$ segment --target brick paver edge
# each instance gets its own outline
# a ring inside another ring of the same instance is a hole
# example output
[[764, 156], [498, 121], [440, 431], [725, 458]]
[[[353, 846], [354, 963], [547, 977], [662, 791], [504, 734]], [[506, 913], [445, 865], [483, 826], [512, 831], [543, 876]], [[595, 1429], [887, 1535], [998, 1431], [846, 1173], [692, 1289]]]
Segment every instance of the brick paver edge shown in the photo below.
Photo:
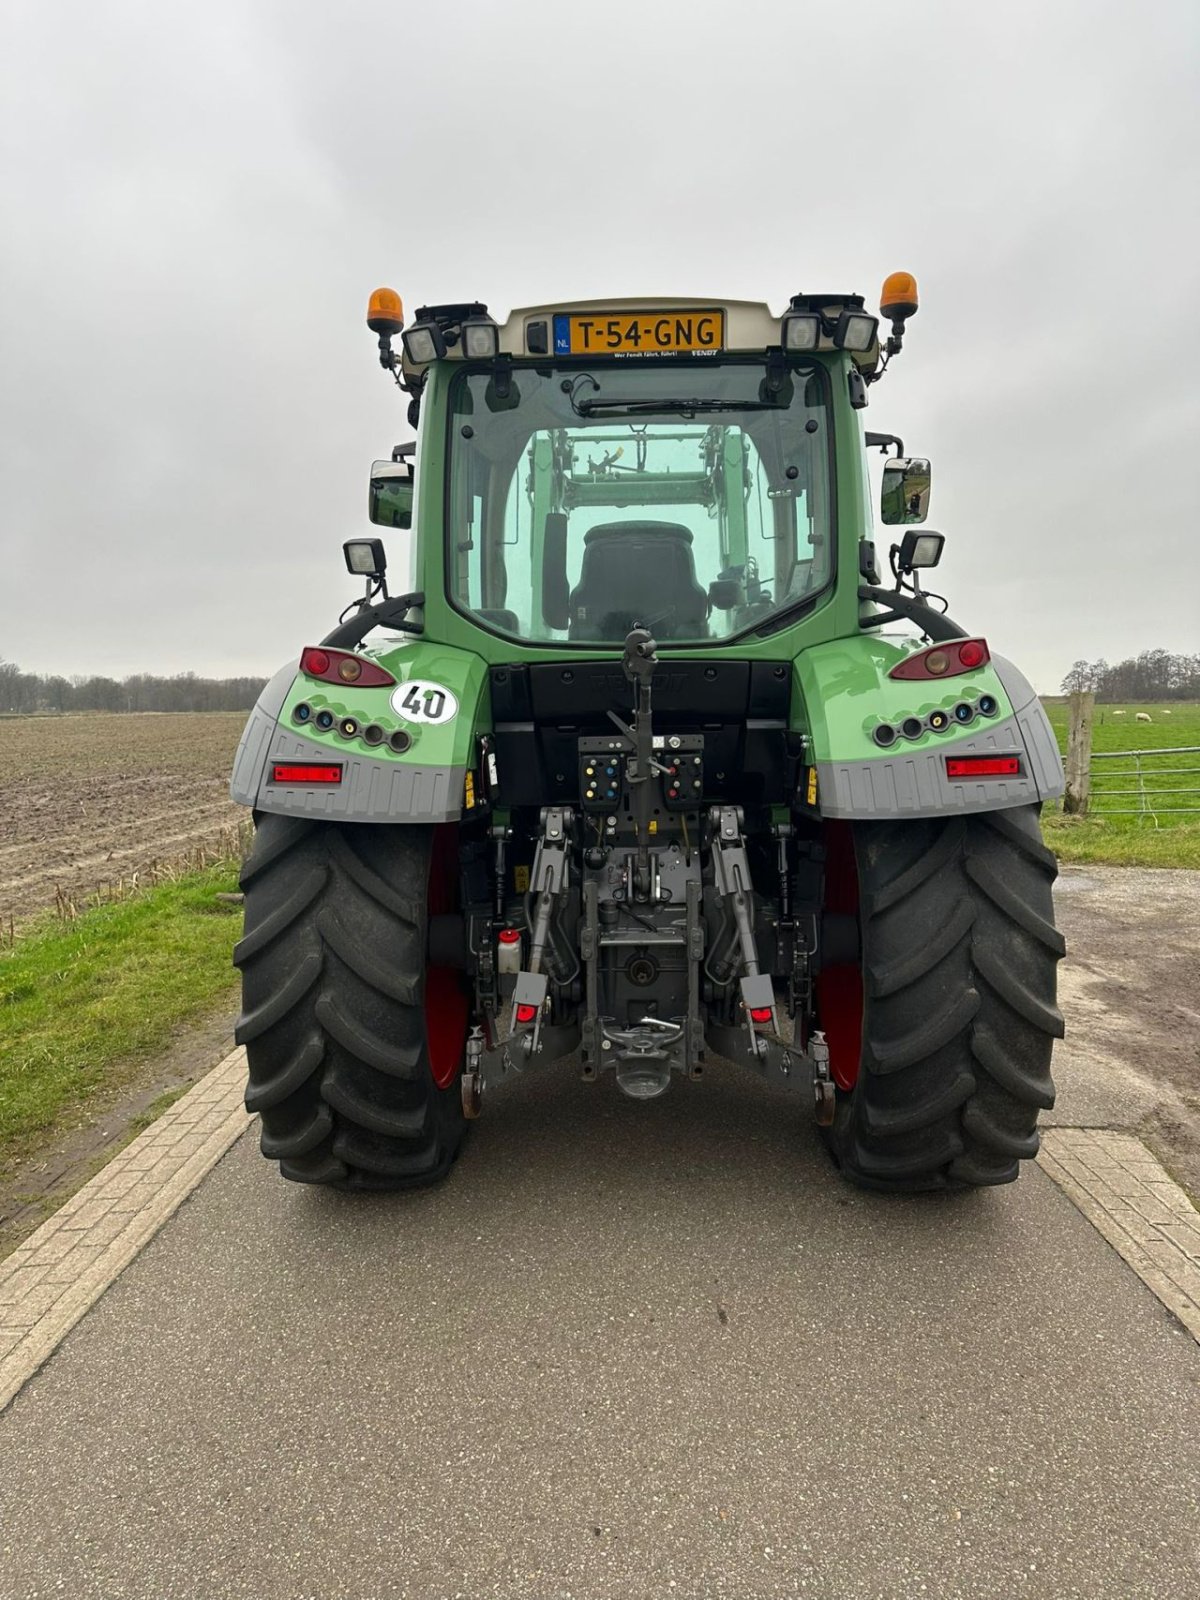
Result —
[[[0, 1265], [0, 1412], [50, 1356], [72, 1328], [128, 1266], [249, 1125], [251, 1119], [242, 1104], [245, 1076], [245, 1051], [239, 1048], [223, 1059], [114, 1158]], [[62, 1249], [63, 1233], [75, 1234], [68, 1252]], [[71, 1263], [70, 1276], [62, 1281], [64, 1255]], [[114, 1231], [113, 1219], [124, 1216], [124, 1224]], [[4, 1349], [4, 1333], [8, 1333], [11, 1348]], [[47, 1290], [57, 1289], [47, 1304]]]
[[[1183, 1286], [1200, 1282], [1200, 1273], [1191, 1243], [1193, 1236], [1200, 1244], [1200, 1216], [1185, 1193], [1135, 1135], [1114, 1130], [1057, 1128], [1044, 1130], [1038, 1164], [1150, 1290], [1194, 1338], [1200, 1343], [1200, 1295]], [[1164, 1224], [1146, 1220], [1153, 1207], [1144, 1205], [1138, 1191], [1142, 1190], [1172, 1218]], [[1124, 1195], [1106, 1180], [1115, 1173], [1131, 1180]]]

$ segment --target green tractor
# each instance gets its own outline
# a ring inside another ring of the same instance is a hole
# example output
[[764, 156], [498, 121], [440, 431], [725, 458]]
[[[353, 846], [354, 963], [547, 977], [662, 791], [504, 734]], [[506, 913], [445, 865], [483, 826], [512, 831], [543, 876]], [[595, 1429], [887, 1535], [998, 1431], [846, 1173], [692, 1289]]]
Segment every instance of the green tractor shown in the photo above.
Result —
[[[896, 273], [883, 286], [884, 336], [859, 295], [797, 294], [781, 316], [754, 302], [616, 300], [525, 308], [498, 324], [481, 303], [422, 307], [409, 325], [392, 290], [373, 294], [367, 319], [419, 437], [371, 469], [370, 520], [407, 534], [408, 592], [389, 594], [381, 540], [348, 541], [346, 563], [366, 588], [324, 640], [272, 678], [251, 715], [235, 761], [233, 797], [254, 809], [257, 836], [244, 866], [243, 1009], [238, 1026], [264, 1153], [292, 1180], [363, 1190], [425, 1186], [448, 1173], [470, 1122], [514, 1075], [554, 1067], [650, 1100], [721, 1058], [805, 1097], [840, 1172], [859, 1185], [902, 1191], [1006, 1183], [1038, 1149], [1037, 1112], [1053, 1105], [1056, 967], [1065, 947], [1052, 918], [1053, 857], [1039, 835], [1039, 805], [1062, 790], [1062, 766], [1046, 715], [1022, 673], [954, 623], [920, 586], [944, 542], [925, 530], [930, 467], [890, 435], [864, 433], [858, 416], [918, 309], [915, 281]], [[885, 584], [872, 534], [865, 450], [883, 450], [882, 522], [900, 529]]]

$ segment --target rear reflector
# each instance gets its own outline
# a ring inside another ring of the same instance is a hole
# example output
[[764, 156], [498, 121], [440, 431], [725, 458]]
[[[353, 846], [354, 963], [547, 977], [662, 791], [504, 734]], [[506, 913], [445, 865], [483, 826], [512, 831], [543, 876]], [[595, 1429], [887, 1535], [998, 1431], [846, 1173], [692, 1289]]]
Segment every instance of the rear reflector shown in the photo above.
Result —
[[769, 1024], [772, 1020], [772, 1009], [769, 1007], [757, 1007], [750, 1010], [751, 1021], [756, 1024]]
[[283, 784], [341, 784], [343, 769], [340, 764], [275, 764], [272, 768], [272, 782]]
[[537, 1012], [537, 1007], [531, 1004], [518, 1004], [515, 1009], [515, 1015], [517, 1023], [530, 1023], [536, 1018]]
[[1021, 763], [1018, 755], [994, 756], [972, 756], [946, 757], [947, 778], [955, 779], [1016, 777], [1021, 775]]

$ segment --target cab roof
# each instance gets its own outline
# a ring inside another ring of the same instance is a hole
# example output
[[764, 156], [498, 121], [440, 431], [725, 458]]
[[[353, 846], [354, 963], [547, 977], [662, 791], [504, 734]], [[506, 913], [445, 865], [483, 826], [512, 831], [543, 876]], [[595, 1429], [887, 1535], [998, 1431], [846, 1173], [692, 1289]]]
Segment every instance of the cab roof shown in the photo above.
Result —
[[[766, 302], [693, 296], [614, 297], [542, 303], [512, 310], [504, 322], [491, 318], [483, 302], [419, 307], [409, 329], [423, 323], [436, 323], [440, 329], [455, 330], [467, 317], [498, 321], [498, 354], [515, 359], [542, 358], [570, 362], [611, 358], [634, 359], [678, 354], [763, 353], [783, 345], [783, 317], [797, 311], [819, 311], [830, 330], [844, 310], [862, 310], [864, 297], [851, 293], [796, 294], [782, 311], [773, 311]], [[866, 350], [851, 352], [859, 368], [872, 373], [879, 363], [880, 351], [877, 337]], [[832, 332], [823, 330], [814, 346], [802, 353], [838, 353]], [[453, 362], [469, 359], [462, 342], [448, 341], [443, 359]], [[430, 363], [413, 363], [405, 350], [404, 369], [417, 373]], [[634, 349], [623, 335], [636, 330], [644, 347]], [[621, 348], [608, 346], [619, 335]]]

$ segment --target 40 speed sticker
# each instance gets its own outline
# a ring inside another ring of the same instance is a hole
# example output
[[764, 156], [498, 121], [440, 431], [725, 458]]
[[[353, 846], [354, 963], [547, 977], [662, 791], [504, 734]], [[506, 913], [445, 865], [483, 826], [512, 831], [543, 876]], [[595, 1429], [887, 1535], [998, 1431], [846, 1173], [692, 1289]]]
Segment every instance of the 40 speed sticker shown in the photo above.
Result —
[[397, 687], [391, 698], [392, 708], [402, 720], [425, 724], [445, 724], [458, 714], [458, 701], [454, 693], [444, 686], [428, 680], [411, 680]]

